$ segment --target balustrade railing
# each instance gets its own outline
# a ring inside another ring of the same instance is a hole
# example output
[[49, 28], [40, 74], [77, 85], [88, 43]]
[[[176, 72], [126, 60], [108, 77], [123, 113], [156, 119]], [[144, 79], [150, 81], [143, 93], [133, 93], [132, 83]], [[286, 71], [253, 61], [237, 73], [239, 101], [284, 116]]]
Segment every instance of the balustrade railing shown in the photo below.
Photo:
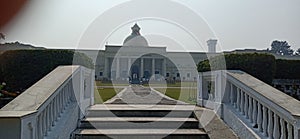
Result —
[[[59, 138], [69, 137], [71, 132], [76, 128], [77, 122], [78, 119], [82, 118], [85, 108], [93, 104], [93, 89], [85, 89], [89, 87], [93, 88], [93, 82], [94, 78], [92, 70], [79, 66], [60, 66], [54, 70], [20, 95], [0, 110], [0, 123], [5, 120], [4, 118], [21, 120], [20, 125], [15, 125], [21, 129], [14, 129], [14, 132], [22, 131], [14, 135], [6, 135], [6, 138], [18, 138], [25, 139], [29, 138], [34, 139], [41, 139], [46, 137], [50, 138], [54, 137]], [[1, 135], [5, 135], [5, 126], [0, 129]], [[5, 114], [9, 111], [10, 115]], [[71, 123], [67, 123], [69, 119]], [[84, 95], [90, 97], [83, 97]], [[68, 124], [70, 125], [63, 125]], [[55, 129], [60, 128], [62, 129]]]
[[[279, 139], [296, 139], [300, 138], [299, 134], [300, 126], [300, 102], [278, 90], [241, 71], [213, 71], [215, 72], [203, 73], [200, 74], [200, 83], [214, 81], [218, 87], [214, 93], [221, 98], [219, 102], [214, 101], [210, 103], [218, 103], [222, 106], [219, 107], [223, 113], [219, 113], [229, 125], [234, 122], [227, 119], [228, 115], [223, 115], [229, 113], [223, 111], [233, 111], [234, 114], [248, 126], [250, 126], [244, 129], [250, 129], [262, 138]], [[199, 93], [199, 105], [204, 106], [210, 100], [203, 97], [208, 92], [205, 92], [205, 86], [201, 86]], [[239, 130], [235, 132], [239, 135]]]

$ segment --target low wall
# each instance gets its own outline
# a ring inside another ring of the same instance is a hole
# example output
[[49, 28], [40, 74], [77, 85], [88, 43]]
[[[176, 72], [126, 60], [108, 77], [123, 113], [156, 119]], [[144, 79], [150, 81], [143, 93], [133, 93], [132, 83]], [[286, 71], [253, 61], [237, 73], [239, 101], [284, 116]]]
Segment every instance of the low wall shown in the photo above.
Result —
[[[50, 138], [63, 139], [70, 138], [71, 132], [75, 130], [77, 126], [77, 121], [85, 115], [86, 108], [94, 104], [94, 71], [80, 66], [60, 66], [47, 75], [1, 109], [0, 110], [0, 136], [5, 136], [5, 138], [14, 139], [33, 139]], [[14, 134], [10, 133], [14, 131]]]

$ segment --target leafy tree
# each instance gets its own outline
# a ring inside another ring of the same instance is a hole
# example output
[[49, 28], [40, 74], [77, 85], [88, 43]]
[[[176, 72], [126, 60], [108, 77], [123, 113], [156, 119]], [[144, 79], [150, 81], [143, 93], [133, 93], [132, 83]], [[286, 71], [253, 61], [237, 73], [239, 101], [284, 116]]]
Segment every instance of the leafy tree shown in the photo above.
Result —
[[4, 34], [0, 32], [0, 41], [1, 39], [5, 40], [5, 35]]
[[299, 47], [295, 53], [296, 55], [300, 55], [300, 49]]
[[294, 51], [295, 50], [292, 50], [290, 45], [289, 45], [287, 41], [280, 41], [276, 40], [272, 42], [271, 47], [271, 52], [279, 55], [293, 55]]

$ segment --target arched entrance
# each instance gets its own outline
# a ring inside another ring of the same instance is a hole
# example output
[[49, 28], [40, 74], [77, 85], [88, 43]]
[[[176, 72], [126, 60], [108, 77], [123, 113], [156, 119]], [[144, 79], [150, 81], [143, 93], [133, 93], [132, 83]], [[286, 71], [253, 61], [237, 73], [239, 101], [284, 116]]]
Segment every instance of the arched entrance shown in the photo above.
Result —
[[139, 66], [135, 65], [132, 66], [130, 72], [131, 70], [130, 74], [131, 73], [130, 75], [131, 79], [131, 84], [139, 84], [140, 82], [140, 75], [139, 70], [140, 72]]

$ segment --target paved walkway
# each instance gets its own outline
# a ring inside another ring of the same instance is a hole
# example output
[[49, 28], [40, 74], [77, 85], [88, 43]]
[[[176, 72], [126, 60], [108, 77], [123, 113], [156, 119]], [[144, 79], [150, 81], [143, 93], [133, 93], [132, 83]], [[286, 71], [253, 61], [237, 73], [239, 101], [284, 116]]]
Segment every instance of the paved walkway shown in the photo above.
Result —
[[188, 104], [171, 98], [160, 93], [150, 88], [141, 86], [139, 85], [132, 85], [127, 87], [113, 98], [105, 102], [107, 104], [153, 104], [163, 104], [167, 105], [182, 104]]

